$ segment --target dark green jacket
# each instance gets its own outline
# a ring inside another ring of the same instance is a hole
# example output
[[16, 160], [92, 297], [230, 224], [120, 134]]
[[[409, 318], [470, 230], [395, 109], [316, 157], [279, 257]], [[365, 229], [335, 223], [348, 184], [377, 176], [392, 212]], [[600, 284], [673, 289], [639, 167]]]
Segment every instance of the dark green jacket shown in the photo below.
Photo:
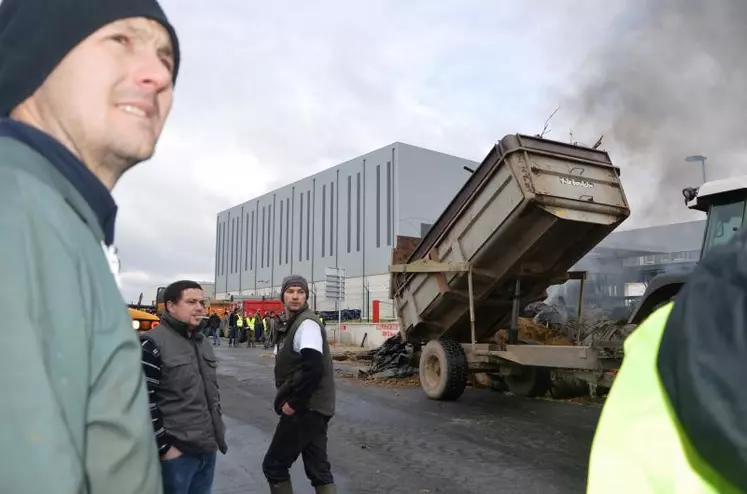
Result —
[[0, 311], [4, 319], [0, 349], [0, 420], [0, 491], [17, 494], [56, 493], [128, 493], [149, 494], [162, 492], [159, 463], [150, 420], [147, 397], [140, 362], [140, 347], [124, 302], [103, 249], [104, 235], [93, 211], [71, 184], [43, 156], [16, 140], [0, 136]]

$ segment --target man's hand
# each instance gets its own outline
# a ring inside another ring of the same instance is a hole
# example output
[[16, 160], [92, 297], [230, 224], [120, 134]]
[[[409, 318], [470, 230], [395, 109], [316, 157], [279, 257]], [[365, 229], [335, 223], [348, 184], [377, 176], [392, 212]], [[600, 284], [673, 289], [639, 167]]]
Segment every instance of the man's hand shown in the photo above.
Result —
[[161, 456], [161, 459], [165, 461], [175, 459], [180, 457], [183, 453], [174, 446], [171, 446], [166, 452], [165, 454]]
[[295, 414], [295, 410], [287, 403], [285, 403], [281, 408], [281, 410], [284, 415], [291, 416]]

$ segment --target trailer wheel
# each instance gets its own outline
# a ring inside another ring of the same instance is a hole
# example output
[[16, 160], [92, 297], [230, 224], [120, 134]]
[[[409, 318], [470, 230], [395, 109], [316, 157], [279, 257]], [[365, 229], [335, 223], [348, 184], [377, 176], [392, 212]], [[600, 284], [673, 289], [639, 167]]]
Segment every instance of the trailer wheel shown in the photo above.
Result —
[[430, 399], [448, 401], [457, 400], [463, 393], [467, 384], [468, 364], [466, 355], [461, 344], [453, 340], [445, 339], [443, 340], [432, 340], [423, 347], [419, 367], [419, 375], [422, 389]]
[[518, 374], [511, 374], [504, 377], [505, 382], [510, 392], [518, 396], [527, 397], [535, 397], [544, 396], [551, 385], [549, 369], [545, 368], [533, 366], [522, 366], [522, 371]]

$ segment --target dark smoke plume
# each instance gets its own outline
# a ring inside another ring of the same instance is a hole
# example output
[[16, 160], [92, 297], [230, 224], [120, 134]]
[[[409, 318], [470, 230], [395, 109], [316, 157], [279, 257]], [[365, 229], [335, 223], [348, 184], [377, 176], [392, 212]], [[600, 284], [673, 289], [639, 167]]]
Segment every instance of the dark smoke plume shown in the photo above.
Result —
[[615, 29], [580, 73], [580, 88], [566, 108], [571, 108], [578, 129], [593, 142], [599, 134], [605, 133], [604, 147], [616, 157], [624, 157], [622, 179], [639, 223], [656, 224], [692, 218], [686, 211], [681, 193], [683, 187], [700, 185], [702, 178], [700, 163], [685, 163], [685, 157], [696, 154], [706, 156], [707, 180], [747, 174], [747, 0], [629, 0], [626, 7], [628, 15], [615, 21]]

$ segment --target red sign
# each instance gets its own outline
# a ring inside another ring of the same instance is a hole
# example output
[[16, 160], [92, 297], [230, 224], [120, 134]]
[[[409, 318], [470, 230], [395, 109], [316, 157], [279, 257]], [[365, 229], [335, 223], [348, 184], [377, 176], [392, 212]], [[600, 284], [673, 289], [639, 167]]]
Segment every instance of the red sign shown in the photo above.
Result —
[[376, 325], [376, 329], [382, 331], [393, 331], [398, 332], [399, 330], [399, 324], [395, 323], [381, 323], [383, 324], [378, 324]]

